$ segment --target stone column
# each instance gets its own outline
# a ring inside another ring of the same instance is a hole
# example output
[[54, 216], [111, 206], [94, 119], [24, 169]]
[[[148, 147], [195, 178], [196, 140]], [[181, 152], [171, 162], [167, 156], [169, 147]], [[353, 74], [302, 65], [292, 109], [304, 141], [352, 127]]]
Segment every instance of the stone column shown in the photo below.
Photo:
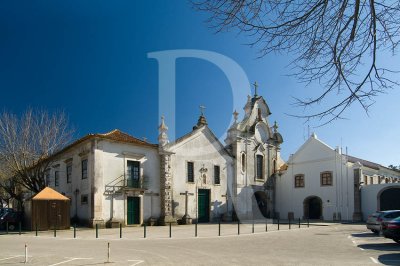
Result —
[[103, 153], [101, 144], [98, 143], [98, 140], [92, 140], [92, 148], [91, 155], [88, 159], [88, 170], [90, 166], [92, 174], [88, 177], [91, 181], [91, 201], [92, 215], [90, 223], [90, 227], [95, 227], [97, 223], [100, 228], [105, 228], [105, 222], [103, 218], [103, 209], [102, 202], [104, 195], [103, 196], [104, 190], [104, 182], [102, 172], [103, 174], [102, 165], [102, 161]]
[[160, 151], [160, 195], [161, 215], [159, 219], [159, 225], [165, 225], [169, 223], [177, 224], [177, 219], [173, 215], [172, 211], [173, 207], [173, 191], [172, 187], [173, 177], [171, 171], [171, 154], [164, 151]]

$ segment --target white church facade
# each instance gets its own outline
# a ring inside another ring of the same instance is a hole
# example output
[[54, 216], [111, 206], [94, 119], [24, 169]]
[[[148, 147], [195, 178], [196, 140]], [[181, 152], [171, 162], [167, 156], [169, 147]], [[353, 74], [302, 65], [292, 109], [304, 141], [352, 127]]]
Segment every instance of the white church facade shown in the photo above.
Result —
[[[317, 138], [316, 134], [312, 134], [310, 138], [292, 155], [286, 163], [285, 169], [277, 176], [277, 207], [280, 217], [286, 219], [316, 219], [336, 221], [344, 220], [353, 221], [365, 220], [368, 215], [378, 210], [386, 210], [378, 206], [380, 201], [379, 194], [380, 189], [375, 191], [382, 183], [389, 183], [394, 187], [400, 187], [400, 172], [392, 170], [381, 165], [348, 155], [339, 148], [332, 148]], [[363, 190], [376, 192], [367, 194], [362, 195]], [[398, 195], [400, 198], [400, 190], [397, 190]]]
[[[400, 173], [385, 167], [344, 154], [338, 149], [332, 149], [313, 134], [286, 163], [281, 159], [280, 152], [283, 141], [276, 122], [272, 125], [269, 120], [271, 113], [266, 101], [256, 94], [249, 96], [244, 108], [244, 116], [240, 120], [237, 111], [233, 113], [234, 121], [228, 130], [225, 143], [221, 143], [208, 126], [206, 118], [202, 112], [192, 130], [176, 140], [169, 140], [167, 123], [162, 116], [157, 144], [153, 144], [117, 130], [102, 134], [90, 134], [74, 142], [54, 155], [54, 164], [46, 171], [46, 184], [71, 199], [71, 218], [88, 226], [98, 225], [103, 226], [154, 224], [164, 225], [170, 223], [212, 222], [220, 219], [227, 220], [266, 219], [277, 218], [286, 219], [303, 218], [333, 220], [359, 220], [363, 218], [363, 210], [367, 210], [362, 195], [362, 187], [384, 183], [399, 185]], [[388, 197], [395, 192], [391, 191]]]
[[234, 113], [235, 122], [230, 128], [224, 145], [219, 141], [208, 126], [205, 116], [202, 112], [194, 129], [182, 137], [172, 141], [168, 140], [168, 128], [163, 117], [159, 129], [158, 144], [152, 144], [116, 130], [103, 134], [91, 134], [81, 138], [54, 155], [55, 161], [46, 174], [46, 184], [57, 190], [71, 199], [71, 218], [88, 225], [114, 226], [118, 224], [129, 225], [148, 223], [153, 224], [207, 222], [219, 220], [246, 219], [266, 217], [274, 218], [276, 210], [275, 177], [278, 170], [284, 162], [280, 157], [280, 144], [284, 141], [277, 130], [277, 125], [271, 126], [268, 120], [270, 113], [269, 107], [261, 96], [255, 95], [249, 98], [244, 108], [245, 114], [242, 120], [238, 122], [238, 113]]

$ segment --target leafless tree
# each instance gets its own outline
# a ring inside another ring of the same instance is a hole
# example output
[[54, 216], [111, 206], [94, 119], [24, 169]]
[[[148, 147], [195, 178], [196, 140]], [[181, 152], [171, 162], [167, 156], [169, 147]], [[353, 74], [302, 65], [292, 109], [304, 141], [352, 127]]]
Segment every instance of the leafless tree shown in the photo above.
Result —
[[17, 178], [13, 177], [9, 177], [5, 176], [0, 172], [0, 203], [2, 207], [5, 206], [10, 207], [10, 204], [13, 203], [12, 207], [18, 209], [18, 210], [22, 210], [24, 192], [21, 185], [19, 183], [15, 182]]
[[329, 104], [321, 110], [305, 115], [297, 116], [308, 119], [313, 118], [323, 119], [323, 124], [342, 117], [344, 111], [354, 102], [358, 102], [367, 113], [377, 94], [385, 92], [399, 83], [387, 75], [396, 71], [383, 63], [382, 56], [388, 51], [394, 54], [398, 48], [400, 28], [400, 0], [372, 0], [360, 1], [338, 0], [334, 1], [322, 0], [301, 1], [291, 0], [206, 0], [194, 2], [195, 7], [200, 10], [210, 12], [209, 23], [219, 31], [231, 28], [235, 28], [249, 35], [251, 40], [250, 45], [255, 46], [260, 49], [260, 57], [272, 52], [289, 53], [295, 55], [292, 74], [307, 84], [315, 82], [322, 86], [323, 90], [318, 96], [304, 99], [295, 98], [297, 104], [305, 108], [325, 101]]
[[20, 117], [12, 113], [4, 112], [0, 115], [0, 171], [2, 179], [2, 184], [12, 184], [14, 187], [19, 185], [31, 192], [38, 192], [45, 187], [45, 173], [53, 161], [51, 155], [64, 147], [71, 141], [73, 132], [70, 127], [67, 118], [63, 112], [58, 112], [51, 114], [42, 110], [35, 110], [29, 109]]

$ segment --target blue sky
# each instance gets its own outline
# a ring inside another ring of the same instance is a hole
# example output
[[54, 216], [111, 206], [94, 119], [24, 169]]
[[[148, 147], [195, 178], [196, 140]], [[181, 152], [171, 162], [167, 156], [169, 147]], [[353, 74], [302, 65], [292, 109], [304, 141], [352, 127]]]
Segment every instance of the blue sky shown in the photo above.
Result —
[[[267, 101], [272, 112], [270, 122], [277, 121], [285, 141], [281, 148], [284, 160], [301, 145], [307, 136], [307, 124], [286, 114], [302, 114], [303, 110], [293, 106], [293, 97], [309, 97], [316, 94], [320, 88], [315, 84], [307, 88], [290, 76], [290, 55], [269, 55], [258, 60], [257, 50], [245, 45], [249, 39], [234, 32], [215, 34], [205, 22], [207, 15], [196, 11], [185, 1], [13, 1], [5, 0], [0, 2], [0, 108], [18, 113], [23, 112], [28, 106], [53, 110], [64, 109], [76, 129], [76, 137], [91, 133], [102, 133], [117, 128], [140, 138], [145, 137], [154, 143], [157, 139], [158, 111], [158, 62], [146, 57], [149, 52], [177, 49], [198, 49], [216, 52], [232, 58], [243, 68], [251, 82], [257, 81], [260, 85], [259, 92]], [[310, 122], [311, 131], [315, 131], [320, 139], [331, 146], [348, 146], [350, 154], [385, 165], [400, 164], [399, 124], [396, 119], [400, 109], [400, 93], [397, 89], [376, 98], [377, 102], [371, 109], [369, 118], [360, 107], [355, 105], [345, 114], [348, 120], [337, 121], [320, 128], [313, 128], [319, 121]], [[203, 60], [186, 58], [177, 60], [176, 79], [177, 137], [187, 133], [197, 121], [201, 104], [207, 107], [205, 112], [210, 128], [221, 138], [230, 123], [233, 110], [231, 87], [222, 71], [212, 64]], [[397, 56], [383, 58], [397, 67], [400, 61]], [[399, 81], [398, 75], [393, 77]]]

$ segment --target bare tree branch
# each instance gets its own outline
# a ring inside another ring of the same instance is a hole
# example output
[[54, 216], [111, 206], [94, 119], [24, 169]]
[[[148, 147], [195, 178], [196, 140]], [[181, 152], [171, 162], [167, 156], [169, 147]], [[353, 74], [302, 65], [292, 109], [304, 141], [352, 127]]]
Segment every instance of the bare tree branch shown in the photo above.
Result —
[[[387, 75], [396, 71], [388, 69], [377, 58], [388, 50], [395, 54], [400, 41], [400, 2], [392, 0], [356, 0], [352, 1], [346, 0], [335, 1], [321, 0], [304, 1], [288, 0], [283, 1], [273, 0], [210, 0], [208, 1], [194, 1], [194, 5], [198, 10], [208, 12], [210, 16], [208, 22], [219, 32], [223, 30], [237, 29], [251, 38], [249, 45], [259, 48], [260, 57], [272, 52], [287, 53], [295, 54], [295, 58], [292, 62], [294, 69], [293, 75], [306, 84], [317, 82], [321, 85], [323, 91], [320, 95], [307, 99], [296, 99], [297, 105], [306, 108], [319, 104], [327, 102], [328, 106], [324, 110], [307, 115], [296, 116], [308, 119], [317, 118], [321, 119], [324, 124], [340, 118], [346, 109], [356, 102], [368, 113], [369, 106], [374, 103], [374, 97], [398, 85], [398, 81], [392, 80]], [[339, 100], [332, 104], [330, 98], [340, 96]]]
[[69, 125], [68, 120], [63, 112], [58, 112], [51, 114], [42, 110], [36, 110], [28, 109], [20, 118], [13, 114], [4, 111], [0, 116], [0, 177], [6, 182], [12, 181], [13, 183], [21, 185], [29, 191], [38, 192], [45, 187], [45, 172], [52, 163], [50, 156], [67, 145], [71, 141], [73, 132]]

